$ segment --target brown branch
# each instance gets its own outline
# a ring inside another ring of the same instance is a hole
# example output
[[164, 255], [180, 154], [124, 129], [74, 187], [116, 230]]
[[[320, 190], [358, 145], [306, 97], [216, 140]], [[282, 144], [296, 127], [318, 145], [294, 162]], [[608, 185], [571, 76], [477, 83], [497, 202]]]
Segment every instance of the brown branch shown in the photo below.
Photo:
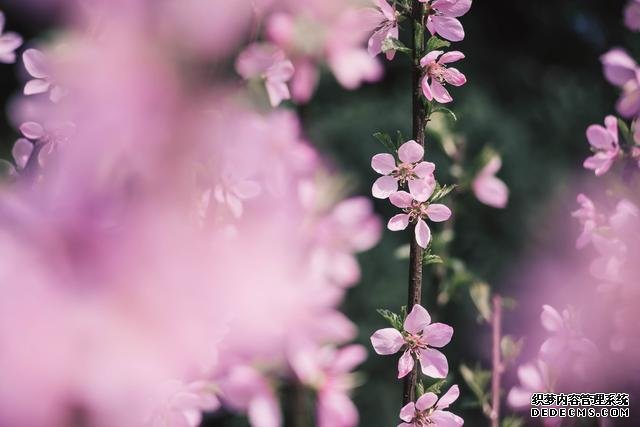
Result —
[[[422, 76], [422, 70], [420, 66], [420, 60], [424, 52], [424, 27], [425, 9], [424, 4], [416, 0], [412, 0], [413, 43], [412, 80], [412, 115], [413, 139], [424, 148], [425, 136], [425, 128], [427, 120], [425, 106], [422, 96], [420, 83]], [[409, 313], [413, 306], [421, 303], [423, 254], [424, 250], [416, 243], [413, 226], [410, 230], [410, 255], [409, 278], [409, 290], [407, 310]], [[415, 400], [415, 391], [418, 375], [417, 363], [413, 370], [405, 379], [403, 393], [403, 406]]]
[[500, 419], [501, 382], [501, 377], [503, 369], [503, 365], [501, 360], [502, 316], [502, 300], [500, 295], [494, 295], [493, 299], [492, 322], [491, 320], [492, 332], [492, 382], [491, 386], [492, 392], [492, 400], [490, 416], [491, 427], [499, 427]]

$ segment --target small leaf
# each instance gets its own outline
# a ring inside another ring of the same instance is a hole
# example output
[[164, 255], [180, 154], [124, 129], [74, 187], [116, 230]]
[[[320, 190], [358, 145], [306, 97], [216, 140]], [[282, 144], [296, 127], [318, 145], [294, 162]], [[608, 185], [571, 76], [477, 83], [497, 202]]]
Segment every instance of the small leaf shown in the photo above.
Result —
[[373, 137], [377, 139], [385, 148], [388, 152], [394, 154], [395, 157], [396, 153], [396, 147], [395, 147], [391, 138], [387, 133], [381, 132], [377, 132], [373, 134]]
[[423, 264], [425, 265], [438, 264], [442, 264], [444, 263], [443, 259], [439, 256], [434, 254], [425, 254], [423, 257]]
[[489, 285], [483, 282], [475, 282], [470, 288], [469, 292], [470, 296], [480, 315], [486, 322], [490, 322], [491, 318], [490, 293], [490, 289]]
[[479, 402], [482, 404], [487, 400], [487, 387], [492, 373], [477, 367], [473, 370], [463, 363], [459, 369], [464, 380], [469, 387], [476, 396]]
[[438, 183], [437, 186], [433, 194], [430, 199], [430, 202], [433, 203], [439, 201], [444, 198], [450, 193], [457, 188], [457, 184], [441, 186]]
[[522, 418], [515, 416], [508, 416], [503, 419], [501, 423], [501, 427], [521, 427], [525, 424]]
[[426, 51], [429, 52], [440, 49], [449, 47], [450, 46], [450, 42], [443, 40], [436, 36], [431, 36], [427, 42], [426, 47]]
[[408, 54], [412, 53], [412, 50], [404, 45], [402, 42], [395, 38], [387, 37], [383, 42], [381, 47], [382, 53], [386, 53], [390, 51], [395, 51]]
[[416, 387], [416, 397], [418, 398], [425, 394], [425, 388], [423, 383], [421, 380], [417, 382]]
[[377, 312], [384, 318], [389, 322], [392, 327], [398, 330], [402, 330], [403, 329], [402, 320], [399, 315], [388, 310], [384, 309], [378, 309]]
[[438, 380], [427, 388], [425, 392], [431, 392], [436, 394], [440, 394], [441, 390], [446, 383], [448, 381], [445, 379], [441, 379], [439, 380]]
[[507, 364], [511, 362], [517, 358], [521, 352], [524, 342], [523, 338], [516, 340], [512, 337], [508, 335], [502, 337], [500, 344], [501, 351], [504, 363]]
[[455, 121], [457, 121], [457, 117], [455, 113], [450, 109], [446, 107], [442, 106], [440, 106], [431, 112], [434, 113], [444, 113], [444, 114], [449, 116]]
[[630, 145], [635, 145], [634, 139], [632, 134], [626, 122], [619, 118], [618, 118], [617, 122], [619, 131], [620, 132], [622, 136], [624, 141], [625, 141]]

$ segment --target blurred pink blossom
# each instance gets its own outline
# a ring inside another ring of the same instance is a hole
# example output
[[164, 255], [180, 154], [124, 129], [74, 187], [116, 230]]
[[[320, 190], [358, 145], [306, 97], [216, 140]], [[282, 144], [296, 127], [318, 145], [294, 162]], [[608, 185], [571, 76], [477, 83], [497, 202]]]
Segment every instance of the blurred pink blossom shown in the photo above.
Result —
[[[389, 38], [398, 39], [399, 35], [399, 31], [396, 10], [385, 0], [374, 0], [375, 8], [371, 8], [367, 10], [374, 25], [374, 31], [368, 42], [368, 51], [371, 56], [376, 56], [383, 52], [383, 43]], [[392, 60], [395, 55], [395, 50], [390, 50], [385, 53], [388, 60]]]
[[496, 177], [496, 173], [500, 170], [502, 163], [501, 159], [498, 155], [494, 155], [475, 177], [472, 183], [472, 189], [478, 200], [487, 205], [496, 208], [505, 208], [507, 204], [509, 195], [509, 190], [507, 186], [503, 181]]
[[605, 77], [610, 83], [619, 87], [622, 89], [622, 94], [617, 104], [617, 109], [619, 113], [625, 117], [630, 118], [637, 116], [640, 111], [640, 82], [638, 79], [638, 66], [634, 59], [630, 57], [628, 53], [622, 49], [616, 48], [601, 56], [601, 60]]
[[621, 151], [618, 139], [618, 127], [617, 118], [608, 115], [605, 119], [605, 127], [598, 125], [591, 125], [587, 130], [587, 138], [595, 154], [585, 160], [584, 167], [595, 171], [596, 176], [601, 176], [607, 172], [618, 158]]
[[16, 59], [16, 55], [15, 51], [21, 46], [23, 41], [21, 36], [19, 34], [12, 32], [4, 32], [5, 23], [5, 17], [4, 13], [0, 11], [0, 63], [6, 63], [4, 64], [14, 63]]
[[624, 15], [625, 24], [630, 30], [635, 31], [640, 31], [640, 1], [636, 0], [629, 0], [625, 8]]
[[23, 61], [27, 72], [34, 78], [25, 84], [24, 91], [24, 95], [31, 95], [45, 93], [49, 92], [49, 97], [52, 102], [59, 102], [64, 96], [66, 92], [65, 89], [58, 85], [53, 78], [51, 67], [49, 60], [42, 52], [36, 49], [27, 49], [23, 54]]

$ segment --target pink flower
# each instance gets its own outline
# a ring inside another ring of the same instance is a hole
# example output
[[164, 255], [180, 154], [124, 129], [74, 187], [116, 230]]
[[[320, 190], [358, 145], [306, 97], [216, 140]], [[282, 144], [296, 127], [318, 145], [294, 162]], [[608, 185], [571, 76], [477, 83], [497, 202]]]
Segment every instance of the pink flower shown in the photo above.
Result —
[[520, 382], [520, 386], [513, 387], [509, 392], [507, 398], [509, 405], [517, 409], [529, 407], [531, 400], [532, 393], [552, 392], [550, 373], [547, 365], [543, 362], [539, 360], [535, 364], [531, 363], [523, 365], [518, 368], [517, 373]]
[[12, 32], [3, 33], [5, 24], [5, 15], [0, 10], [0, 63], [15, 63], [16, 57], [15, 50], [22, 45], [23, 41], [21, 36], [16, 33]]
[[598, 217], [595, 206], [591, 200], [585, 194], [579, 194], [576, 199], [580, 205], [580, 208], [573, 212], [572, 216], [578, 219], [583, 226], [583, 230], [576, 242], [576, 247], [579, 249], [583, 248], [591, 241], [598, 224]]
[[287, 59], [284, 52], [280, 49], [270, 44], [252, 44], [245, 49], [239, 56], [236, 62], [236, 70], [243, 78], [248, 79], [259, 78], [264, 79], [266, 88], [271, 105], [274, 107], [278, 106], [282, 101], [291, 98], [290, 92], [287, 83], [294, 74], [294, 67], [291, 61]]
[[217, 202], [227, 207], [235, 218], [240, 218], [243, 213], [243, 201], [257, 197], [261, 191], [261, 187], [259, 183], [251, 179], [248, 175], [251, 172], [241, 169], [228, 166], [223, 168], [218, 183], [214, 186], [213, 191], [214, 197]]
[[500, 170], [502, 163], [501, 158], [497, 155], [494, 155], [474, 179], [472, 183], [472, 190], [479, 201], [489, 206], [497, 208], [505, 208], [507, 204], [509, 195], [509, 190], [505, 183], [494, 175]]
[[202, 421], [202, 411], [212, 411], [220, 408], [220, 402], [214, 393], [215, 387], [205, 381], [197, 381], [187, 384], [177, 381], [171, 381], [164, 384], [160, 389], [159, 393], [163, 399], [152, 416], [149, 423], [150, 427], [163, 427], [167, 426], [178, 427], [198, 427]]
[[630, 0], [627, 5], [624, 12], [624, 16], [625, 24], [630, 30], [635, 31], [640, 31], [640, 0]]
[[443, 103], [450, 103], [453, 99], [449, 93], [443, 86], [448, 83], [454, 86], [463, 86], [466, 82], [466, 77], [460, 71], [455, 68], [450, 68], [445, 65], [446, 64], [458, 61], [464, 58], [464, 54], [458, 51], [453, 51], [445, 53], [442, 51], [431, 51], [420, 60], [420, 65], [426, 69], [423, 79], [421, 84], [424, 96], [430, 101], [434, 99], [438, 102]]
[[391, 218], [388, 223], [388, 229], [392, 231], [397, 231], [406, 229], [409, 223], [416, 222], [415, 235], [417, 243], [422, 247], [426, 249], [431, 239], [431, 232], [425, 220], [427, 218], [435, 222], [440, 222], [448, 220], [451, 215], [450, 209], [444, 205], [440, 204], [431, 204], [427, 202], [434, 190], [435, 184], [430, 187], [424, 198], [416, 199], [410, 194], [404, 191], [400, 191], [392, 194], [389, 199], [393, 205], [404, 210], [404, 214], [398, 214]]
[[384, 355], [395, 354], [404, 347], [405, 349], [398, 363], [398, 378], [402, 378], [412, 371], [416, 358], [420, 363], [423, 374], [435, 378], [445, 378], [448, 373], [448, 363], [446, 357], [439, 351], [432, 347], [440, 348], [449, 343], [453, 334], [453, 327], [442, 323], [431, 323], [431, 318], [427, 310], [416, 303], [404, 322], [404, 330], [401, 332], [393, 328], [380, 329], [371, 336], [371, 342], [377, 354]]
[[578, 329], [578, 322], [568, 309], [563, 310], [562, 315], [555, 309], [548, 305], [544, 305], [541, 315], [541, 322], [543, 327], [553, 335], [542, 344], [540, 351], [540, 358], [548, 363], [558, 363], [560, 359], [564, 360], [568, 357], [591, 355], [595, 354], [597, 350], [596, 346], [589, 340], [583, 337], [581, 333]]
[[415, 403], [411, 402], [404, 406], [400, 412], [400, 417], [404, 422], [397, 427], [423, 427], [427, 426], [440, 427], [449, 427], [462, 426], [464, 422], [462, 418], [444, 409], [448, 408], [459, 396], [459, 389], [457, 385], [453, 385], [439, 400], [434, 393], [428, 392], [421, 396]]
[[[398, 39], [399, 34], [396, 10], [388, 4], [386, 0], [373, 0], [377, 8], [370, 9], [375, 27], [375, 31], [368, 41], [368, 51], [371, 56], [376, 56], [381, 53], [384, 41], [389, 38]], [[395, 50], [390, 50], [386, 52], [387, 59], [392, 60], [395, 55]]]
[[428, 14], [427, 23], [427, 27], [432, 35], [438, 34], [448, 40], [455, 42], [463, 40], [465, 35], [462, 25], [457, 18], [462, 16], [468, 12], [472, 4], [472, 0], [418, 0], [423, 3], [427, 3]]
[[27, 82], [24, 88], [24, 95], [31, 95], [49, 92], [49, 97], [51, 101], [57, 103], [64, 97], [66, 91], [61, 86], [57, 85], [51, 75], [50, 64], [46, 56], [40, 51], [36, 49], [27, 49], [23, 54], [23, 59], [24, 65], [27, 71], [34, 79]]
[[366, 354], [364, 347], [357, 345], [350, 345], [337, 350], [331, 347], [324, 347], [319, 349], [312, 345], [300, 345], [295, 348], [289, 359], [294, 371], [302, 383], [314, 389], [317, 393], [317, 426], [322, 427], [353, 427], [357, 425], [359, 417], [357, 409], [351, 400], [349, 394], [356, 385], [356, 381], [351, 371], [365, 360]]
[[39, 165], [44, 166], [48, 158], [62, 145], [66, 144], [76, 131], [76, 126], [70, 122], [65, 122], [49, 124], [45, 126], [35, 122], [25, 122], [20, 127], [20, 131], [27, 140], [22, 139], [17, 141], [16, 145], [20, 144], [18, 148], [14, 147], [15, 152], [14, 157], [19, 167], [17, 155], [20, 157], [20, 163], [24, 162], [25, 167], [28, 160], [25, 156], [27, 151], [31, 157], [33, 149], [29, 150], [26, 143], [30, 141], [35, 141], [38, 148], [37, 154]]
[[412, 196], [418, 199], [422, 199], [429, 196], [435, 183], [434, 173], [435, 167], [433, 163], [422, 161], [424, 154], [424, 148], [414, 140], [410, 140], [399, 147], [398, 151], [399, 163], [394, 156], [387, 153], [383, 153], [373, 156], [371, 163], [372, 168], [383, 176], [377, 179], [373, 185], [372, 190], [373, 197], [384, 199], [388, 197], [393, 193], [398, 191], [398, 185], [402, 185], [407, 184], [410, 192]]
[[620, 114], [628, 118], [637, 116], [640, 111], [640, 83], [638, 79], [638, 66], [634, 59], [630, 57], [626, 51], [617, 48], [611, 50], [602, 56], [601, 60], [605, 77], [610, 83], [619, 87], [622, 89], [622, 94], [617, 104], [617, 109]]
[[618, 127], [616, 118], [610, 115], [605, 118], [605, 127], [598, 125], [591, 125], [586, 132], [587, 138], [595, 154], [585, 160], [583, 165], [586, 169], [590, 169], [595, 171], [596, 176], [604, 175], [611, 167], [618, 157], [621, 152], [618, 139]]
[[281, 415], [279, 403], [272, 388], [265, 377], [255, 369], [249, 366], [235, 365], [225, 378], [220, 381], [221, 394], [225, 403], [235, 410], [246, 411], [252, 427], [280, 427], [281, 423]]

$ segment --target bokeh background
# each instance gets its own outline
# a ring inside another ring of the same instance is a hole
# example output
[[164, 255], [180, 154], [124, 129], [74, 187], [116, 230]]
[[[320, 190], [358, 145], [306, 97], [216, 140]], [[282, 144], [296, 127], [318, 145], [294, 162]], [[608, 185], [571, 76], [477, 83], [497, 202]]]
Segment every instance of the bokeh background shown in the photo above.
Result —
[[[623, 0], [546, 0], [536, 1], [478, 0], [463, 21], [468, 37], [456, 46], [468, 56], [458, 67], [468, 76], [469, 84], [453, 91], [458, 121], [451, 126], [467, 145], [470, 158], [488, 143], [503, 155], [503, 168], [499, 175], [509, 186], [512, 192], [507, 210], [496, 210], [482, 205], [471, 195], [460, 197], [455, 213], [455, 241], [451, 255], [465, 260], [470, 269], [504, 295], [527, 298], [533, 291], [525, 291], [517, 273], [538, 252], [557, 253], [574, 250], [572, 240], [560, 245], [551, 231], [558, 227], [554, 219], [568, 217], [575, 206], [575, 182], [590, 175], [579, 167], [589, 151], [583, 132], [590, 123], [600, 123], [606, 114], [612, 114], [617, 92], [603, 80], [598, 57], [609, 48], [618, 45], [640, 54], [640, 36], [629, 33], [622, 25]], [[411, 133], [409, 60], [400, 55], [388, 65], [384, 81], [353, 92], [345, 91], [326, 73], [315, 99], [301, 110], [308, 137], [331, 159], [337, 170], [346, 174], [351, 192], [367, 195], [376, 175], [369, 167], [370, 157], [384, 149], [371, 135], [376, 131]], [[360, 257], [363, 270], [362, 283], [350, 292], [344, 308], [360, 329], [359, 341], [367, 346], [370, 333], [386, 324], [375, 310], [382, 307], [397, 311], [406, 301], [407, 263], [394, 254], [407, 240], [406, 234], [386, 232], [380, 245]], [[454, 293], [449, 304], [439, 306], [435, 300], [434, 280], [427, 266], [423, 303], [437, 320], [455, 325], [454, 340], [445, 349], [455, 382], [463, 384], [456, 367], [460, 363], [490, 365], [490, 337], [488, 328], [477, 321], [477, 313], [466, 291]], [[395, 380], [396, 358], [372, 356], [361, 368], [364, 383], [353, 396], [361, 412], [361, 426], [397, 426], [402, 384]], [[13, 7], [21, 0], [3, 0], [0, 6], [6, 13], [12, 29], [27, 37], [46, 37], [56, 16], [32, 17], [16, 13]], [[521, 301], [515, 310], [506, 313], [505, 328], [517, 336], [520, 324], [536, 324], [541, 306]], [[467, 426], [486, 426], [480, 410], [473, 406], [470, 391], [464, 386], [459, 406]], [[19, 77], [13, 67], [0, 67], [0, 99], [9, 99], [18, 89]], [[447, 162], [434, 134], [427, 135], [427, 156], [439, 164], [438, 178], [447, 182]], [[17, 134], [7, 123], [6, 114], [1, 117], [1, 155], [6, 159]], [[209, 419], [207, 426], [243, 426], [245, 422], [230, 415]], [[386, 201], [375, 201], [380, 216], [387, 218], [394, 213]], [[513, 385], [514, 376], [508, 372], [505, 382]], [[567, 221], [574, 229], [577, 235], [578, 225]]]

